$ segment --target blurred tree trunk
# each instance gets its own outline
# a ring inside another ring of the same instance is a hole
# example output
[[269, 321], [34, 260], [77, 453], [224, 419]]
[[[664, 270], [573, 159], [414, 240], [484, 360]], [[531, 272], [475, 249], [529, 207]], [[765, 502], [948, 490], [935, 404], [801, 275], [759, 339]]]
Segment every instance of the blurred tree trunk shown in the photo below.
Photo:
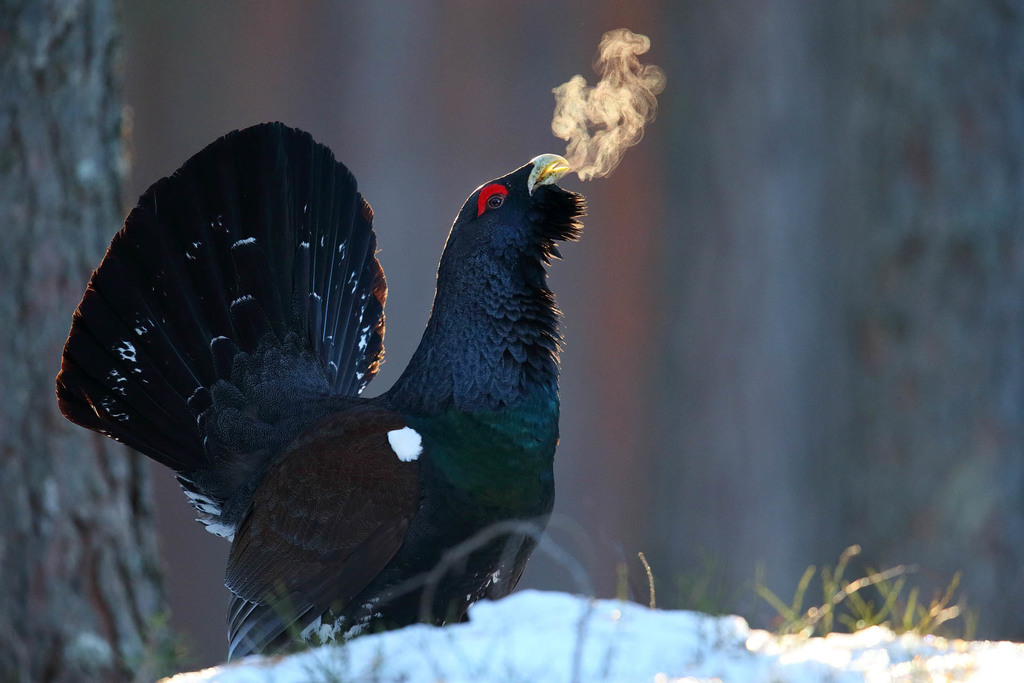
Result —
[[919, 583], [945, 586], [957, 570], [964, 570], [963, 595], [981, 613], [980, 636], [1021, 639], [1024, 633], [1024, 386], [1024, 6], [1019, 2], [875, 2], [829, 7], [780, 0], [773, 2], [672, 4], [675, 62], [686, 65], [666, 93], [681, 125], [667, 154], [674, 160], [677, 216], [663, 261], [662, 291], [672, 292], [673, 322], [665, 337], [658, 418], [660, 451], [654, 482], [656, 508], [663, 510], [651, 526], [651, 541], [667, 566], [693, 566], [702, 551], [722, 559], [733, 587], [752, 577], [754, 561], [765, 560], [770, 586], [785, 594], [808, 563], [834, 562], [845, 545], [860, 542], [871, 565], [920, 564]]
[[861, 46], [853, 88], [853, 134], [859, 153], [855, 181], [846, 197], [855, 220], [844, 223], [846, 245], [856, 257], [846, 262], [844, 296], [852, 395], [850, 439], [829, 456], [845, 478], [841, 527], [849, 539], [862, 543], [876, 564], [917, 563], [940, 583], [963, 569], [963, 591], [971, 607], [979, 609], [981, 637], [1024, 639], [1024, 433], [1024, 2], [876, 2], [865, 5], [855, 28]]
[[151, 636], [162, 599], [145, 467], [119, 445], [67, 423], [58, 412], [54, 396], [54, 380], [73, 309], [121, 218], [120, 190], [122, 157], [120, 88], [116, 72], [118, 37], [113, 1], [24, 0], [0, 4], [0, 185], [0, 223], [4, 240], [0, 261], [0, 369], [4, 398], [0, 407], [0, 681], [124, 681], [153, 676]]
[[[662, 42], [671, 53], [667, 61], [683, 67], [669, 76], [660, 118], [678, 122], [665, 157], [673, 195], [665, 231], [660, 285], [668, 323], [654, 383], [660, 394], [655, 407], [657, 430], [650, 548], [653, 566], [700, 573], [702, 556], [710, 555], [722, 563], [717, 574], [731, 589], [751, 581], [757, 562], [763, 562], [773, 588], [799, 578], [812, 554], [808, 545], [816, 530], [816, 462], [823, 454], [827, 432], [832, 354], [841, 341], [832, 300], [835, 253], [824, 225], [829, 133], [826, 129], [827, 60], [821, 26], [832, 9], [802, 2], [743, 0], [739, 2], [694, 2], [671, 4], [672, 25]], [[750, 605], [721, 604], [718, 609], [747, 611]], [[825, 497], [825, 510], [836, 507]]]

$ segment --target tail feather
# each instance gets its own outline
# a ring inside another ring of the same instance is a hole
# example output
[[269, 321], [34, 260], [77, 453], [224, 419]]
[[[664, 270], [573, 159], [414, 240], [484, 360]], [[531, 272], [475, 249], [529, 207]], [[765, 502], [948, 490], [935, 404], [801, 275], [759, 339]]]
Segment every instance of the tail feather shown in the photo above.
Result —
[[229, 133], [194, 156], [174, 174], [155, 183], [141, 198], [112, 242], [75, 313], [57, 381], [58, 403], [68, 419], [124, 442], [176, 470], [194, 504], [213, 524], [222, 525], [221, 512], [239, 491], [246, 491], [274, 454], [304, 426], [363, 389], [376, 372], [383, 353], [385, 279], [376, 257], [371, 211], [357, 191], [353, 175], [307, 134], [276, 123]]
[[[201, 440], [189, 429], [174, 429], [173, 425], [194, 423], [195, 418], [181, 401], [160, 401], [161, 396], [176, 395], [196, 389], [190, 378], [168, 372], [166, 358], [176, 348], [165, 337], [166, 328], [152, 324], [148, 318], [130, 321], [107, 317], [110, 303], [91, 285], [73, 318], [78, 328], [72, 354], [65, 353], [58, 381], [58, 396], [62, 397], [61, 408], [69, 419], [90, 428], [103, 427], [100, 431], [150, 455], [159, 461], [177, 469], [189, 463], [184, 454], [201, 451]], [[104, 320], [102, 329], [79, 322], [85, 320]]]
[[[382, 335], [377, 333], [377, 325], [383, 330], [383, 306], [387, 294], [382, 270], [367, 266], [374, 260], [375, 238], [372, 232], [354, 232], [349, 235], [321, 235], [320, 240], [305, 248], [309, 251], [309, 267], [313, 274], [314, 285], [309, 308], [316, 316], [315, 329], [322, 330], [319, 339], [313, 339], [314, 347], [327, 362], [330, 381], [335, 392], [344, 394], [361, 391], [368, 380], [377, 370], [377, 362], [348, 375], [343, 370], [360, 365], [359, 359], [363, 357], [378, 358], [383, 352]], [[342, 206], [335, 201], [329, 209], [332, 217], [342, 214], [342, 222], [372, 223], [372, 211], [367, 203], [361, 201], [358, 205]], [[359, 345], [364, 334], [375, 342], [375, 346]]]

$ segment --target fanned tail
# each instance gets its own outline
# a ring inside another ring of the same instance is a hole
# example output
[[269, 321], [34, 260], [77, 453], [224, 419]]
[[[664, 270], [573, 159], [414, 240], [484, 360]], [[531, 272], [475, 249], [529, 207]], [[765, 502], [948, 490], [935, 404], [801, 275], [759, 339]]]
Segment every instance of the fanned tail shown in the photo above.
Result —
[[125, 443], [177, 471], [187, 493], [214, 531], [229, 536], [268, 461], [303, 427], [356, 396], [374, 376], [383, 355], [385, 280], [376, 257], [371, 209], [357, 191], [354, 176], [308, 134], [274, 122], [234, 132], [220, 138], [145, 192], [112, 242], [74, 315], [56, 384], [60, 410], [71, 421]]

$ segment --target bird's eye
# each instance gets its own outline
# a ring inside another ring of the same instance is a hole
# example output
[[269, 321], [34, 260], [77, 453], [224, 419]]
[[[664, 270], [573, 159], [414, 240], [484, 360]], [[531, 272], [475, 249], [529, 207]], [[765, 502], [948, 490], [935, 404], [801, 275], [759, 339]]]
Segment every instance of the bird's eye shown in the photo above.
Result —
[[485, 210], [491, 210], [499, 208], [503, 203], [508, 193], [508, 189], [504, 186], [496, 182], [481, 189], [478, 198], [478, 216], [482, 214]]

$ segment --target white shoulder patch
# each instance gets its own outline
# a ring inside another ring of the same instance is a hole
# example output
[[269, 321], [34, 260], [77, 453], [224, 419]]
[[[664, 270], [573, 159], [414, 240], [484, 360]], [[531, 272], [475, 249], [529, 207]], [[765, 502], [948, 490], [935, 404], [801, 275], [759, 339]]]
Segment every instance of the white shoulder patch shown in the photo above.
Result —
[[405, 428], [389, 431], [387, 435], [389, 443], [397, 456], [401, 461], [406, 462], [417, 460], [422, 451], [422, 442], [421, 437], [415, 430], [410, 427], [403, 427]]

